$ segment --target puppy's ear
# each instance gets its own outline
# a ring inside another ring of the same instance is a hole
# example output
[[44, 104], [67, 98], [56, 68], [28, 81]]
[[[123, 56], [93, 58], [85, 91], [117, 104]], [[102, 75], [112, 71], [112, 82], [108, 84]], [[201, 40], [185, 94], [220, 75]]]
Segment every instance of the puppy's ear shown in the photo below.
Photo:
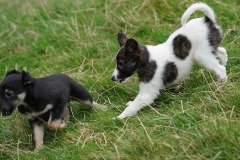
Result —
[[137, 52], [138, 48], [138, 42], [134, 39], [128, 39], [126, 42], [125, 48], [127, 49], [125, 50], [129, 50], [128, 51], [133, 53]]
[[22, 73], [22, 81], [24, 86], [31, 86], [32, 88], [33, 84], [33, 80], [32, 82], [31, 78], [27, 72], [23, 70]]
[[10, 70], [12, 71], [7, 72], [6, 76], [13, 74], [20, 74], [20, 72], [16, 70]]
[[120, 46], [121, 47], [126, 44], [127, 38], [125, 34], [121, 31], [119, 31], [117, 36], [118, 42]]

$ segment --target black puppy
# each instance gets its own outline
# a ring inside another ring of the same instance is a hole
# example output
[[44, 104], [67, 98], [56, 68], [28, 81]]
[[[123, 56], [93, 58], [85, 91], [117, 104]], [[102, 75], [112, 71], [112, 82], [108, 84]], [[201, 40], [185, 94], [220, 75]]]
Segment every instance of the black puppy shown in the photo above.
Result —
[[33, 131], [34, 144], [36, 149], [40, 148], [43, 144], [44, 126], [44, 122], [48, 122], [47, 123], [50, 128], [55, 130], [64, 128], [66, 126], [66, 122], [69, 118], [70, 115], [67, 106], [67, 104], [70, 99], [74, 99], [87, 105], [93, 107], [100, 109], [106, 109], [106, 107], [97, 103], [93, 101], [92, 97], [88, 91], [82, 86], [66, 75], [60, 74], [51, 75], [47, 77], [38, 79], [31, 77], [28, 73], [24, 71], [20, 72], [15, 70], [8, 72], [2, 81], [0, 85], [0, 111], [3, 116], [11, 115], [15, 108], [18, 108], [19, 112], [27, 116]]

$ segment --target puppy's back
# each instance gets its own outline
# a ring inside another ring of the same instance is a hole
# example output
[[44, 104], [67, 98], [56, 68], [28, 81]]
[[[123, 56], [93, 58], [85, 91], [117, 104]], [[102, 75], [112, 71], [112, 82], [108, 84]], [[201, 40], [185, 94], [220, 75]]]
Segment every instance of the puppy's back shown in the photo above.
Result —
[[55, 74], [45, 78], [46, 79], [52, 81], [53, 83], [56, 82], [61, 82], [69, 88], [70, 95], [70, 99], [71, 98], [82, 101], [83, 102], [88, 102], [92, 103], [93, 101], [91, 94], [80, 84], [78, 83], [68, 76], [64, 74]]

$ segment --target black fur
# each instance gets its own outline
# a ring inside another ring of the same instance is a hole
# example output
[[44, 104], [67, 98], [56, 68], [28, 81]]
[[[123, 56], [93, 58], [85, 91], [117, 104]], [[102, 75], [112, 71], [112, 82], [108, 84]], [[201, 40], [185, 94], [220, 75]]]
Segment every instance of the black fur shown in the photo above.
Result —
[[[33, 112], [39, 112], [43, 110], [49, 104], [53, 104], [53, 111], [57, 111], [57, 113], [61, 114], [61, 110], [67, 103], [71, 98], [73, 98], [83, 102], [87, 102], [92, 103], [93, 101], [91, 96], [89, 92], [82, 86], [66, 75], [62, 74], [58, 74], [47, 76], [49, 77], [41, 78], [37, 79], [32, 77], [24, 71], [22, 73], [18, 72], [12, 72], [11, 70], [3, 80], [0, 85], [1, 99], [1, 109], [7, 109], [3, 108], [3, 103], [7, 103], [7, 104], [11, 103], [12, 99], [8, 99], [4, 94], [6, 89], [10, 90], [14, 92], [13, 100], [17, 94], [26, 93], [26, 96], [24, 100], [25, 107]], [[9, 111], [9, 115], [11, 114]]]
[[165, 67], [165, 69], [163, 75], [163, 82], [164, 86], [165, 86], [171, 83], [177, 78], [178, 74], [178, 70], [175, 64], [173, 63], [175, 62], [168, 62]]
[[[82, 86], [66, 75], [60, 74], [51, 75], [47, 77], [43, 78], [35, 78], [31, 77], [28, 73], [24, 71], [20, 72], [15, 70], [8, 72], [6, 76], [2, 81], [0, 85], [0, 110], [3, 116], [11, 115], [15, 108], [17, 107], [19, 112], [23, 114], [28, 115], [30, 124], [32, 126], [43, 123], [44, 121], [48, 122], [51, 114], [51, 121], [57, 120], [61, 119], [64, 109], [70, 99], [74, 99], [89, 105], [93, 103], [92, 97], [88, 91]], [[52, 105], [52, 109], [46, 110], [46, 112], [42, 113], [48, 104]], [[19, 94], [25, 94], [24, 100], [19, 99]]]
[[205, 23], [206, 23], [209, 30], [208, 37], [209, 44], [213, 47], [213, 51], [211, 51], [215, 54], [216, 51], [222, 40], [222, 36], [220, 30], [221, 29], [216, 28], [216, 26], [212, 20], [210, 18], [206, 17], [205, 18]]
[[140, 59], [138, 67], [137, 72], [139, 79], [140, 82], [144, 82], [146, 83], [152, 80], [153, 77], [155, 73], [157, 66], [156, 61], [153, 60], [149, 62], [149, 53], [145, 46], [142, 46], [141, 49]]
[[176, 56], [177, 57], [180, 59], [184, 60], [189, 54], [189, 52], [191, 48], [191, 43], [186, 36], [182, 35], [180, 35], [176, 36], [173, 40], [173, 45], [174, 53]]

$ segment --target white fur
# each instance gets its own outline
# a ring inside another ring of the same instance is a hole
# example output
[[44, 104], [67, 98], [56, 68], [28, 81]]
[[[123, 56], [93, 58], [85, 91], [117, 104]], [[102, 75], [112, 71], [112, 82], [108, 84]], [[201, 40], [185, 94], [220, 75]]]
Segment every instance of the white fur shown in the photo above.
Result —
[[25, 92], [22, 93], [17, 95], [17, 97], [20, 98], [18, 99], [23, 101], [25, 99], [26, 95], [26, 93]]
[[44, 126], [42, 125], [34, 124], [33, 127], [33, 134], [34, 132], [33, 136], [35, 145], [35, 149], [39, 149], [41, 148], [43, 144], [44, 130]]
[[45, 108], [45, 109], [39, 112], [32, 112], [27, 114], [28, 119], [35, 117], [36, 117], [47, 112], [53, 108], [53, 105], [52, 104], [48, 104]]
[[120, 72], [116, 69], [118, 68], [116, 67], [113, 73], [113, 77], [116, 79], [118, 78], [116, 78], [119, 73]]
[[203, 3], [199, 2], [201, 3], [196, 3], [190, 6], [187, 10], [183, 15], [181, 19], [181, 21], [182, 25], [186, 24], [187, 20], [190, 16], [193, 13], [198, 10], [204, 12], [204, 14], [210, 18], [215, 24], [216, 22], [215, 15], [213, 11], [207, 4]]
[[[174, 32], [168, 39], [165, 43], [154, 46], [146, 46], [149, 53], [150, 57], [149, 61], [154, 60], [157, 64], [157, 68], [154, 76], [150, 82], [146, 83], [140, 81], [140, 87], [139, 92], [137, 96], [134, 101], [130, 102], [128, 106], [117, 118], [122, 119], [126, 117], [134, 115], [142, 108], [153, 103], [159, 94], [159, 90], [164, 89], [165, 87], [162, 81], [162, 77], [165, 67], [168, 62], [174, 62], [177, 67], [178, 71], [178, 75], [173, 83], [179, 82], [185, 78], [191, 72], [193, 61], [194, 60], [201, 65], [207, 69], [212, 72], [217, 76], [218, 80], [222, 80], [227, 78], [225, 64], [226, 66], [227, 58], [226, 51], [223, 47], [219, 47], [215, 55], [211, 52], [211, 48], [208, 41], [208, 28], [204, 22], [204, 18], [198, 18], [191, 20], [187, 23], [186, 22], [188, 18], [191, 14], [197, 10], [201, 10], [215, 23], [215, 17], [214, 13], [210, 7], [205, 4], [201, 3], [196, 3], [189, 7], [185, 13], [183, 14], [182, 21], [183, 26]], [[176, 57], [173, 53], [173, 48], [172, 43], [174, 38], [180, 34], [186, 36], [191, 43], [191, 49], [189, 55], [183, 60]], [[221, 60], [224, 65], [220, 65], [218, 59], [217, 61], [216, 55]], [[114, 74], [115, 76], [117, 72], [115, 68]]]
[[24, 102], [25, 96], [26, 98], [26, 94], [27, 93], [23, 92], [19, 94], [18, 93], [17, 98], [19, 98], [13, 101], [13, 104], [17, 107], [21, 105], [26, 105]]

